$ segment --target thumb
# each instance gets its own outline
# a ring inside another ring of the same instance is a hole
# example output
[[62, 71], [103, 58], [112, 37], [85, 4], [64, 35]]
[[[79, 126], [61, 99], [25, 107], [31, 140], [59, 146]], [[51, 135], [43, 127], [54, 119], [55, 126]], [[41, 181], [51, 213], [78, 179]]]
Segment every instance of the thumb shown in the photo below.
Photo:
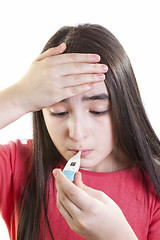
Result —
[[74, 180], [74, 184], [78, 187], [82, 189], [83, 189], [84, 184], [83, 184], [82, 180], [82, 176], [80, 172], [76, 172], [75, 175]]
[[40, 55], [40, 56], [35, 59], [35, 61], [39, 61], [45, 59], [45, 58], [60, 54], [64, 52], [66, 48], [66, 44], [64, 43], [62, 43], [56, 47], [52, 48], [50, 48], [41, 54]]
[[89, 195], [94, 198], [104, 203], [105, 204], [111, 203], [112, 204], [114, 203], [112, 199], [107, 195], [103, 192], [99, 190], [94, 189], [85, 185], [82, 181], [82, 176], [80, 172], [77, 172], [75, 175], [74, 184], [78, 187], [83, 190]]
[[85, 191], [86, 191], [89, 195], [90, 191], [91, 188], [87, 187], [82, 181], [82, 176], [81, 172], [77, 172], [75, 175], [74, 182], [75, 185], [81, 189]]

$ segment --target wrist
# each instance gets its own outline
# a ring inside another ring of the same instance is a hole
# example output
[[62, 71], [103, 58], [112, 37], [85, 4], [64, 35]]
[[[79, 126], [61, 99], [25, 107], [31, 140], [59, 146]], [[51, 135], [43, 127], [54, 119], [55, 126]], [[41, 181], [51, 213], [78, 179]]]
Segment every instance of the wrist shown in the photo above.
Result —
[[31, 110], [29, 106], [28, 99], [27, 95], [26, 97], [24, 90], [23, 92], [23, 87], [21, 86], [21, 82], [19, 82], [10, 87], [11, 96], [10, 100], [14, 102], [11, 103], [14, 105], [15, 109], [17, 109], [18, 112], [21, 116], [26, 114], [30, 112], [31, 112]]
[[5, 90], [5, 94], [7, 99], [8, 104], [8, 108], [10, 109], [14, 109], [12, 110], [17, 113], [17, 116], [18, 118], [24, 115], [29, 112], [26, 106], [26, 104], [25, 95], [24, 97], [22, 92], [21, 94], [21, 89], [19, 85], [17, 84], [19, 83], [16, 83]]
[[114, 236], [111, 238], [109, 239], [112, 240], [138, 240], [138, 239], [135, 234], [133, 230], [129, 224], [127, 224], [127, 226], [122, 229], [118, 231], [118, 228], [117, 231], [116, 236]]
[[1, 113], [0, 125], [0, 129], [8, 125], [16, 120], [27, 113], [27, 111], [24, 104], [23, 105], [23, 100], [17, 90], [17, 89], [16, 85], [15, 85], [8, 87], [8, 88], [1, 91], [0, 94], [0, 110], [2, 114]]

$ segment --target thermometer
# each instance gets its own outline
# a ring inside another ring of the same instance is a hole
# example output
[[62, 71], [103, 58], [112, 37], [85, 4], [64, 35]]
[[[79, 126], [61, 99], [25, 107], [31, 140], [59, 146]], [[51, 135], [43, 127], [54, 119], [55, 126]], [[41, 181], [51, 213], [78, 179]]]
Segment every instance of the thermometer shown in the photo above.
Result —
[[78, 171], [80, 167], [80, 159], [81, 151], [79, 151], [76, 155], [71, 158], [66, 164], [63, 170], [64, 175], [71, 181], [74, 181], [74, 176], [77, 171], [78, 173]]

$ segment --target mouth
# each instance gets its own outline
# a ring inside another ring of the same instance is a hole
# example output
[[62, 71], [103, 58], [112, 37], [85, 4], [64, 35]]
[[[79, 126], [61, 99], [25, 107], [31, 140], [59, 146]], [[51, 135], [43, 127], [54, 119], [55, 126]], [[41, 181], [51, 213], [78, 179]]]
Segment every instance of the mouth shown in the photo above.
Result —
[[85, 150], [79, 149], [70, 149], [70, 152], [74, 155], [76, 155], [80, 150], [81, 152], [81, 158], [84, 158], [90, 154], [92, 154], [90, 153], [94, 150], [90, 149], [83, 149]]

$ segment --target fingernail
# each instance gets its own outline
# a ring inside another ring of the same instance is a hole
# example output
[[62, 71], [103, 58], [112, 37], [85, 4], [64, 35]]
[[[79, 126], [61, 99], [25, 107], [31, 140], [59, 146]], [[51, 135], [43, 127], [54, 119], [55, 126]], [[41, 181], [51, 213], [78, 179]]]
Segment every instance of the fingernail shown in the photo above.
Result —
[[102, 70], [106, 71], [107, 69], [108, 71], [108, 67], [106, 65], [102, 65]]
[[66, 44], [64, 42], [59, 45], [59, 46], [63, 48], [65, 48]]
[[100, 61], [101, 57], [98, 55], [94, 55], [95, 62], [96, 61]]
[[105, 79], [105, 75], [103, 74], [98, 74], [98, 79], [100, 80], [104, 80]]

